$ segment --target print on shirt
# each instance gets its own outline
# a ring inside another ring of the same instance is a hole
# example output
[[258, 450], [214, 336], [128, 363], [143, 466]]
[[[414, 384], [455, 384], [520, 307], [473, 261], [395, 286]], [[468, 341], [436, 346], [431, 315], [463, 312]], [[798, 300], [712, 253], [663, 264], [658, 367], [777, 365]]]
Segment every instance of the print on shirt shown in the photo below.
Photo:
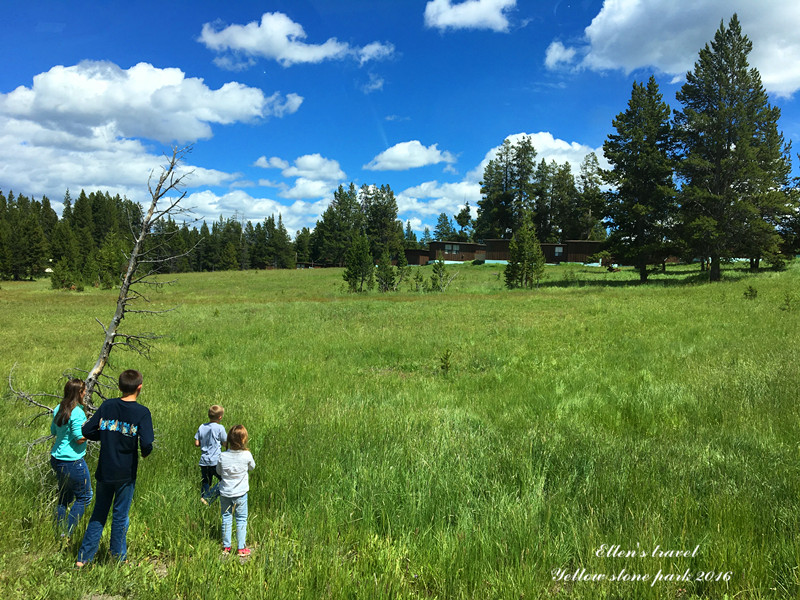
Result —
[[99, 429], [102, 431], [106, 430], [109, 431], [116, 431], [128, 437], [136, 437], [138, 430], [138, 426], [116, 420], [106, 419], [100, 419]]

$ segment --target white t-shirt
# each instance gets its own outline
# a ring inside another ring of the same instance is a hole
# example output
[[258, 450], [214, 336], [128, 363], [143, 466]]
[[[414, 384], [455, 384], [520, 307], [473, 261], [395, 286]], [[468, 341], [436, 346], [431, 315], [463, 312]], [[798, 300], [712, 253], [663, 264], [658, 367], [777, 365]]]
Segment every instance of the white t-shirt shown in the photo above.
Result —
[[249, 491], [249, 471], [255, 467], [254, 458], [249, 450], [229, 450], [221, 453], [216, 469], [217, 473], [220, 477], [219, 491], [220, 495], [229, 498], [235, 498], [241, 496]]

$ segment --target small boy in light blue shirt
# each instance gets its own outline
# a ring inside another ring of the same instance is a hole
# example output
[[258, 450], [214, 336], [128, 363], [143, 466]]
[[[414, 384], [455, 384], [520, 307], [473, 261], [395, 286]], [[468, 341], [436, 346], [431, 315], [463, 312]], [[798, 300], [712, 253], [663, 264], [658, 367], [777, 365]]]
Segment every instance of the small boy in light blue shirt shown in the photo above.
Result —
[[222, 444], [227, 443], [227, 434], [224, 427], [220, 423], [224, 413], [224, 408], [218, 405], [212, 405], [208, 411], [209, 422], [202, 424], [195, 435], [195, 446], [201, 448], [201, 455], [199, 463], [201, 471], [201, 502], [205, 505], [219, 497], [218, 484], [212, 486], [214, 477], [219, 478], [216, 469], [220, 457]]

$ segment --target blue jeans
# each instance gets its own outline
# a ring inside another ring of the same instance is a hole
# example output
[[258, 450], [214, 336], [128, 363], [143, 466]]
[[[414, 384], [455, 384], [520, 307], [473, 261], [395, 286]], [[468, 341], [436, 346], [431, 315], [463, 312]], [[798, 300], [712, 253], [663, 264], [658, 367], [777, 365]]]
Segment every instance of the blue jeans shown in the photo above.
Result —
[[[91, 479], [87, 465], [83, 458], [75, 461], [64, 461], [57, 459], [51, 455], [50, 462], [52, 468], [56, 475], [58, 482], [58, 502], [56, 512], [56, 523], [59, 530], [67, 535], [71, 535], [84, 513], [90, 502], [92, 497]], [[66, 520], [66, 530], [64, 529]]]
[[231, 547], [232, 527], [232, 520], [234, 516], [236, 521], [238, 549], [242, 549], [246, 547], [246, 541], [248, 510], [248, 503], [247, 492], [241, 496], [234, 498], [220, 496], [220, 500], [222, 516], [222, 541], [225, 548]]
[[210, 466], [201, 465], [201, 498], [202, 498], [210, 502], [215, 500], [220, 495], [218, 490], [219, 484], [212, 485], [215, 476], [218, 480], [219, 478], [216, 472], [216, 465]]
[[128, 515], [135, 488], [135, 482], [109, 483], [97, 481], [96, 488], [95, 505], [78, 554], [77, 562], [88, 563], [93, 559], [97, 551], [109, 511], [113, 505], [111, 532], [109, 552], [120, 561], [125, 560], [127, 552], [126, 538], [129, 521]]

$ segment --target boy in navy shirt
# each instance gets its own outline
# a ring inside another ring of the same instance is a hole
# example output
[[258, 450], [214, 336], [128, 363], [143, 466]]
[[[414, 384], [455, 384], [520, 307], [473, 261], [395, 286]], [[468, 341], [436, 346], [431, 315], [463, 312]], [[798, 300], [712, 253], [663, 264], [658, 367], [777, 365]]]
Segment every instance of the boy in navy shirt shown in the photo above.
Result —
[[120, 561], [124, 561], [127, 553], [126, 537], [129, 521], [128, 515], [134, 492], [140, 448], [142, 457], [148, 456], [152, 451], [154, 436], [150, 410], [136, 402], [142, 387], [143, 375], [135, 370], [127, 370], [119, 375], [119, 387], [123, 397], [105, 400], [90, 419], [83, 425], [82, 432], [87, 439], [100, 442], [100, 450], [96, 473], [95, 505], [79, 551], [76, 567], [82, 567], [93, 559], [98, 547], [109, 511], [113, 505], [110, 545], [110, 553]]

